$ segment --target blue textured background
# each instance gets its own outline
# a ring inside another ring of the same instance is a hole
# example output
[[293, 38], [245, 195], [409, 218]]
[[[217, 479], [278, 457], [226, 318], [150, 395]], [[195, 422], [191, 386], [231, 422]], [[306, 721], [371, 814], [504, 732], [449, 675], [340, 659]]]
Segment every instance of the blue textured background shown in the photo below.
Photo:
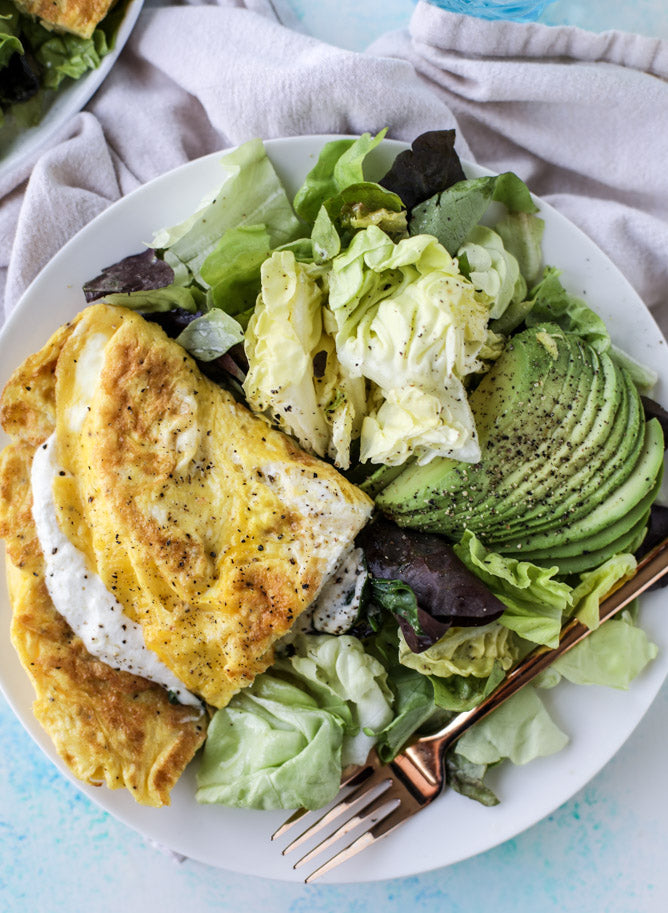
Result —
[[489, 852], [453, 866], [420, 876], [366, 885], [340, 886], [283, 884], [217, 870], [188, 860], [179, 862], [163, 850], [153, 846], [84, 797], [48, 763], [4, 703], [0, 703], [0, 913], [118, 913], [189, 913], [196, 910], [256, 913], [356, 913], [363, 909], [394, 913], [418, 909], [426, 913], [482, 913], [490, 910], [511, 913], [664, 913], [668, 907], [668, 866], [664, 863], [668, 834], [668, 793], [665, 780], [665, 759], [668, 728], [668, 688], [664, 688], [632, 737], [599, 775], [557, 812], [524, 833]]
[[[81, 795], [43, 756], [0, 697], [0, 913], [117, 913], [189, 913], [193, 910], [277, 913], [352, 913], [366, 908], [391, 913], [415, 909], [453, 913], [664, 913], [668, 908], [668, 794], [665, 763], [668, 745], [668, 686], [664, 689], [625, 747], [586, 788], [549, 818], [492, 851], [459, 864], [417, 877], [360, 886], [295, 886], [232, 874], [189, 861], [177, 862], [172, 855], [148, 843]], [[335, 44], [358, 50], [386, 30], [403, 26], [413, 10], [413, 0], [276, 0], [277, 7], [298, 16], [306, 30]], [[545, 21], [558, 22], [567, 17], [593, 29], [616, 24], [668, 37], [668, 11], [664, 0], [640, 0], [640, 4], [593, 0], [586, 3], [558, 0], [544, 14]]]

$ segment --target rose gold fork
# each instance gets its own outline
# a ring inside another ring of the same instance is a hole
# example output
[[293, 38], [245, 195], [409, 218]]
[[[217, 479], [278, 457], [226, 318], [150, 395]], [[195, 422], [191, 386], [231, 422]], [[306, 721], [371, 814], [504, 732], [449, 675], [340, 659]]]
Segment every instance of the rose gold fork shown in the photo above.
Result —
[[[592, 630], [574, 619], [563, 628], [558, 646], [553, 649], [538, 647], [525, 657], [493, 692], [476, 707], [458, 714], [440, 731], [414, 740], [388, 764], [384, 764], [373, 749], [364, 766], [354, 769], [342, 780], [342, 788], [348, 788], [334, 806], [283, 849], [284, 856], [345, 816], [344, 822], [296, 862], [295, 869], [309, 863], [348, 834], [362, 830], [352, 841], [313, 871], [304, 881], [311, 882], [387, 835], [438, 797], [445, 785], [444, 758], [447, 751], [468, 728], [494, 710], [589, 634]], [[633, 577], [612, 589], [600, 606], [600, 622], [606, 622], [668, 572], [668, 538], [650, 552], [639, 562]], [[300, 808], [272, 836], [272, 840], [279, 838], [309, 813]]]

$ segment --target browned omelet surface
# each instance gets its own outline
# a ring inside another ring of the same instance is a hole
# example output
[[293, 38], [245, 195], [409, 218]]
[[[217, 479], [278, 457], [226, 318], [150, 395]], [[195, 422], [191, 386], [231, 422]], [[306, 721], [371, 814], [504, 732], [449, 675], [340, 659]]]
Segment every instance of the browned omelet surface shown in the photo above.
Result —
[[14, 0], [16, 6], [22, 11], [39, 19], [42, 24], [55, 30], [70, 32], [83, 38], [90, 38], [98, 24], [102, 21], [117, 0]]
[[[31, 513], [30, 467], [35, 447], [31, 442], [16, 440], [0, 454], [0, 536], [6, 540], [8, 587], [12, 609], [11, 640], [36, 692], [33, 712], [52, 740], [60, 756], [79, 779], [94, 785], [105, 783], [110, 789], [126, 787], [139, 803], [154, 806], [168, 805], [170, 792], [206, 736], [206, 715], [171, 703], [166, 690], [144, 679], [112, 668], [91, 655], [53, 605], [45, 585], [44, 563]], [[33, 413], [36, 425], [44, 421]]]
[[218, 708], [273, 662], [273, 647], [310, 603], [371, 513], [372, 502], [330, 466], [306, 454], [202, 375], [193, 360], [155, 325], [122, 308], [95, 304], [57, 332], [42, 350], [17, 369], [0, 397], [0, 421], [15, 441], [0, 455], [0, 536], [6, 539], [13, 610], [12, 639], [38, 693], [34, 711], [75, 774], [85, 780], [129, 787], [140, 802], [163, 805], [171, 787], [205, 737], [205, 720], [190, 708], [171, 704], [164, 689], [136, 676], [115, 670], [91, 656], [53, 605], [44, 582], [44, 562], [31, 513], [30, 467], [35, 448], [55, 431], [60, 472], [52, 486], [60, 527], [133, 620], [141, 625], [146, 644], [191, 691]]
[[65, 473], [53, 487], [62, 528], [142, 630], [147, 644], [190, 690], [219, 708], [273, 662], [273, 644], [289, 631], [297, 616], [307, 608], [340, 557], [369, 517], [373, 503], [332, 467], [307, 454], [201, 374], [195, 362], [156, 325], [127, 310], [98, 304], [87, 309], [62, 347], [57, 366], [56, 398], [58, 459]]

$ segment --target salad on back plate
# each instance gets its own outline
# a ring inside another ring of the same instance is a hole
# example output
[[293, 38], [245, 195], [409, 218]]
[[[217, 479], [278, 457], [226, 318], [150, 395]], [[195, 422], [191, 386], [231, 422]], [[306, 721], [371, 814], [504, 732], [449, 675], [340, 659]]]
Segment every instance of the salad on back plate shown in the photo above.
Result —
[[[661, 498], [666, 412], [650, 398], [655, 375], [616, 346], [600, 316], [561, 285], [560, 264], [543, 263], [541, 214], [524, 182], [512, 173], [468, 179], [455, 150], [454, 130], [423, 133], [379, 181], [366, 178], [365, 163], [385, 132], [329, 141], [291, 201], [259, 139], [222, 156], [226, 177], [218, 192], [183, 223], [158, 231], [148, 249], [112, 265], [84, 286], [86, 300], [105, 304], [104, 321], [118, 308], [132, 310], [158, 326], [195, 360], [201, 372], [307, 459], [320, 461], [340, 487], [371, 505], [328, 571], [273, 641], [271, 658], [219, 697], [214, 688], [187, 686], [206, 703], [206, 738], [197, 770], [197, 801], [255, 808], [319, 808], [337, 795], [343, 767], [363, 762], [372, 746], [388, 761], [417, 733], [440, 727], [449, 717], [480, 702], [534, 645], [556, 646], [563, 623], [573, 617], [597, 628], [599, 603], [613, 586], [633, 573], [638, 556], [658, 539], [668, 511]], [[607, 623], [460, 740], [446, 758], [448, 781], [455, 789], [490, 806], [499, 801], [485, 779], [488, 769], [507, 758], [518, 765], [562, 749], [569, 736], [551, 719], [540, 693], [564, 680], [626, 688], [656, 654], [632, 609]], [[311, 485], [301, 510], [322, 524], [322, 489]], [[164, 651], [165, 663], [184, 680], [189, 671]], [[191, 694], [169, 687], [173, 704], [188, 704]]]

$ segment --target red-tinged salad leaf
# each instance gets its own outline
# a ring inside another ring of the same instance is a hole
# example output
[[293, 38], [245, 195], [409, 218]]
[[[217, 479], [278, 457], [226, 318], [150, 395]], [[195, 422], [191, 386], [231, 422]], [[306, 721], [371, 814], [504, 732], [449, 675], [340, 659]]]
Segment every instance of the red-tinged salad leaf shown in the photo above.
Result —
[[659, 403], [646, 396], [641, 396], [641, 400], [647, 421], [653, 418], [657, 418], [662, 428], [665, 444], [668, 448], [668, 411], [662, 407]]
[[[449, 543], [441, 536], [401, 529], [386, 518], [380, 518], [360, 532], [357, 543], [363, 548], [370, 573], [372, 600], [383, 599], [382, 607], [390, 610], [397, 619], [412, 652], [422, 652], [443, 636], [450, 626], [472, 626], [483, 625], [498, 619], [506, 607], [460, 560]], [[413, 592], [410, 596], [407, 592], [407, 587]]]
[[[635, 553], [635, 558], [640, 559], [663, 541], [668, 535], [668, 507], [655, 503], [651, 508], [646, 535], [640, 547]], [[668, 586], [668, 575], [664, 575], [660, 580], [653, 585], [650, 589], [658, 589]]]
[[399, 154], [387, 174], [378, 183], [399, 196], [409, 211], [419, 204], [457, 183], [467, 179], [455, 149], [455, 129], [424, 132], [412, 144], [412, 148]]
[[409, 227], [410, 235], [427, 234], [435, 235], [451, 255], [455, 256], [474, 227], [478, 225], [491, 203], [496, 202], [504, 204], [509, 212], [520, 212], [533, 213], [537, 210], [528, 188], [518, 176], [511, 172], [505, 172], [499, 175], [483, 177], [461, 181], [412, 208]]
[[170, 285], [174, 279], [173, 269], [156, 255], [156, 251], [150, 248], [141, 253], [128, 256], [114, 264], [104, 268], [98, 276], [85, 283], [83, 287], [85, 298], [88, 303], [109, 296], [107, 295], [160, 289]]

